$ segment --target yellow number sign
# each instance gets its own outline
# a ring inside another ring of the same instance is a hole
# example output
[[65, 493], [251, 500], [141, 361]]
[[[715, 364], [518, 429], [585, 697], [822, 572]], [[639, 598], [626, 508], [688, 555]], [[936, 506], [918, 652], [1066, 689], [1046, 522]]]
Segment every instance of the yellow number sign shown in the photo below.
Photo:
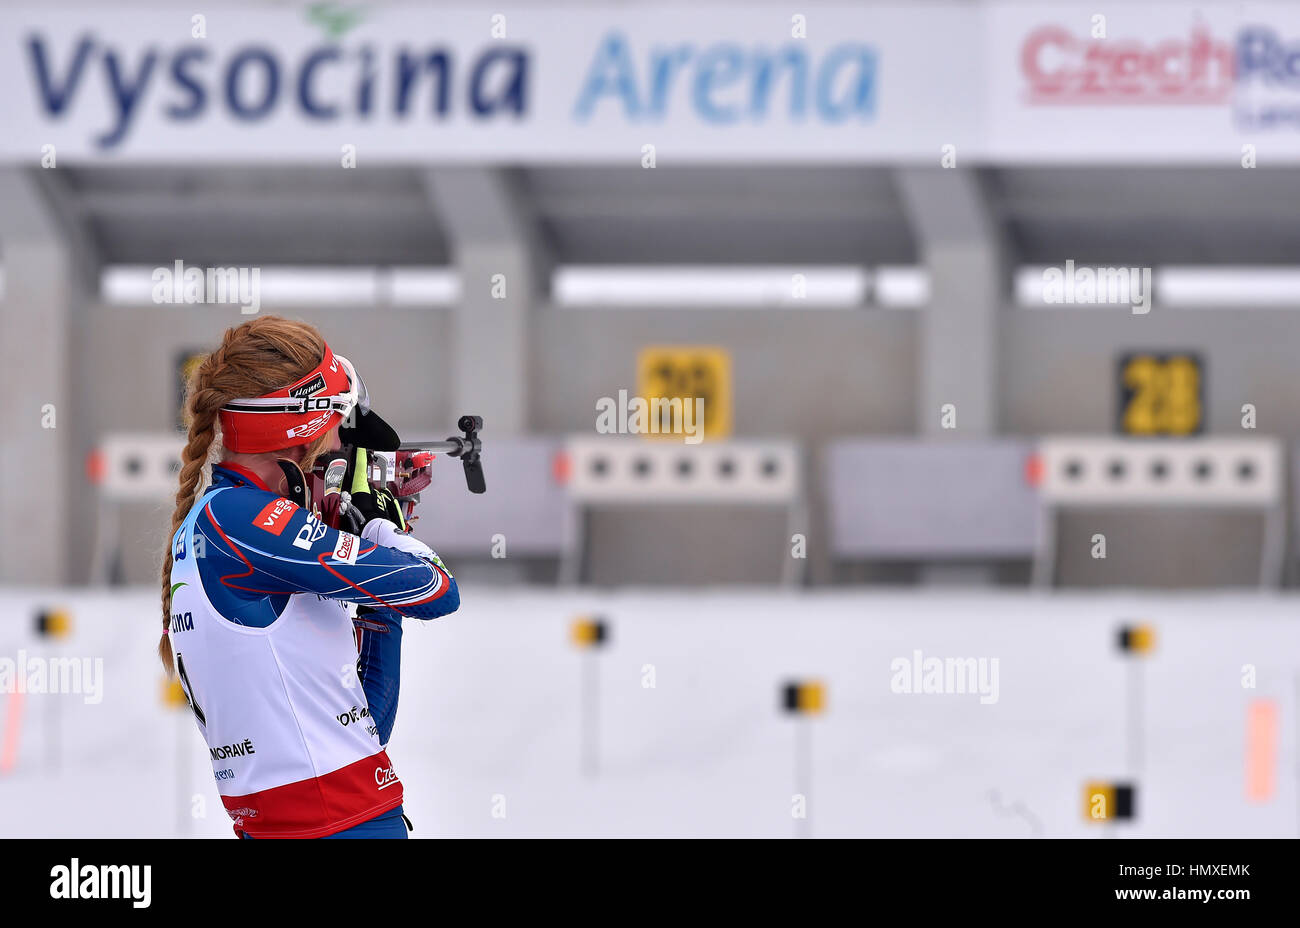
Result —
[[1192, 354], [1167, 354], [1135, 353], [1122, 356], [1119, 363], [1120, 386], [1120, 431], [1133, 435], [1188, 435], [1201, 432], [1203, 424], [1203, 398], [1202, 365], [1199, 357]]
[[679, 435], [685, 430], [678, 416], [690, 416], [689, 424], [698, 429], [695, 418], [697, 411], [701, 414], [705, 438], [727, 437], [732, 431], [731, 382], [731, 361], [729, 353], [722, 348], [702, 346], [651, 346], [641, 349], [638, 359], [638, 394], [648, 405], [660, 434]]
[[207, 356], [207, 352], [195, 351], [184, 351], [177, 355], [176, 362], [177, 394], [177, 429], [184, 431], [188, 430], [189, 424], [189, 417], [185, 409], [186, 390], [188, 382], [194, 371]]

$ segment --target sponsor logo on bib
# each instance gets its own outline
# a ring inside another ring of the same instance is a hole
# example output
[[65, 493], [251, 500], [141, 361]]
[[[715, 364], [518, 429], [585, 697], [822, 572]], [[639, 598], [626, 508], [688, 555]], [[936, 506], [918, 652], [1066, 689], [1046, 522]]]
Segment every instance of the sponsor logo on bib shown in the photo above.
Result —
[[245, 807], [234, 809], [226, 809], [228, 815], [236, 828], [243, 825], [245, 817], [250, 818], [255, 818], [260, 813], [257, 809]]
[[256, 753], [252, 740], [247, 738], [244, 742], [210, 748], [211, 757], [215, 760], [220, 760], [252, 754]]

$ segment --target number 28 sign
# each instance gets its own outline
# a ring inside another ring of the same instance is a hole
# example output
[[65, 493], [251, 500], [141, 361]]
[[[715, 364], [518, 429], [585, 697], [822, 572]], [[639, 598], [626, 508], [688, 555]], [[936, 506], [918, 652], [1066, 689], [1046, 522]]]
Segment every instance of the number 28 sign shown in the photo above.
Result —
[[1137, 436], [1182, 436], [1200, 433], [1203, 429], [1204, 411], [1204, 386], [1202, 361], [1199, 355], [1187, 352], [1171, 353], [1133, 352], [1121, 355], [1118, 366], [1119, 384], [1119, 432]]

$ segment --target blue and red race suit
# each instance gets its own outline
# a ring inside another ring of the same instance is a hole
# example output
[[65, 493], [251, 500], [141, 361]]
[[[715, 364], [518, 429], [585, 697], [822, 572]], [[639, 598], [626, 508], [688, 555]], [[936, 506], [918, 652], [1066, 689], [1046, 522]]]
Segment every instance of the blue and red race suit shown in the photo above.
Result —
[[433, 551], [386, 520], [373, 519], [358, 536], [328, 527], [315, 514], [268, 490], [254, 473], [225, 461], [213, 467], [213, 481], [173, 537], [171, 639], [179, 675], [213, 759], [214, 778], [237, 831], [256, 837], [319, 837], [342, 831], [401, 806], [403, 788], [385, 752], [397, 706], [402, 617], [428, 620], [454, 611], [460, 605], [457, 583]]

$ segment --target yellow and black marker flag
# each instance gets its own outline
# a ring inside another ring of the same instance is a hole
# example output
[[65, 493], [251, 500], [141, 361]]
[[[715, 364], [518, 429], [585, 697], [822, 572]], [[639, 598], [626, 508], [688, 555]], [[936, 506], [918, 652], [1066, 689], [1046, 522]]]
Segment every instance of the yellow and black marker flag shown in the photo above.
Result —
[[189, 703], [181, 681], [177, 676], [163, 679], [161, 691], [162, 701], [165, 706], [172, 708], [184, 707]]
[[572, 628], [572, 639], [577, 646], [582, 648], [595, 647], [601, 647], [609, 643], [609, 628], [604, 618], [596, 616], [581, 616], [574, 620]]
[[1127, 653], [1146, 655], [1155, 649], [1155, 628], [1150, 625], [1144, 624], [1142, 625], [1125, 625], [1120, 628], [1117, 637], [1117, 643], [1120, 650]]
[[786, 712], [796, 714], [816, 714], [824, 711], [826, 702], [825, 685], [819, 681], [793, 681], [785, 683], [781, 690], [781, 707]]
[[1111, 783], [1096, 781], [1085, 784], [1084, 794], [1085, 803], [1084, 810], [1085, 820], [1089, 822], [1122, 821], [1130, 821], [1136, 817], [1136, 786], [1130, 783]]
[[63, 638], [68, 636], [72, 629], [72, 618], [70, 613], [63, 609], [41, 610], [36, 617], [36, 631], [39, 636], [53, 638]]

